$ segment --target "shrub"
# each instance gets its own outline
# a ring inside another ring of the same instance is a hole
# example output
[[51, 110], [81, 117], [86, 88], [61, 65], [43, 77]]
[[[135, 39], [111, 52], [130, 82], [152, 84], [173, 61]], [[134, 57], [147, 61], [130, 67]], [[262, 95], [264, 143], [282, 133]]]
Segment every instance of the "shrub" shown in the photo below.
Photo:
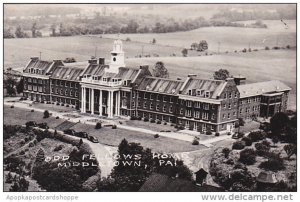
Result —
[[143, 119], [139, 116], [135, 118], [137, 119], [135, 120], [141, 120]]
[[228, 158], [229, 157], [230, 149], [228, 148], [223, 148], [222, 151], [223, 155], [224, 153], [225, 158]]
[[35, 144], [32, 142], [30, 142], [29, 145], [29, 147], [34, 147]]
[[56, 146], [53, 150], [54, 151], [58, 151], [62, 150], [63, 146], [64, 145], [60, 145]]
[[258, 131], [252, 131], [254, 132], [249, 132], [251, 133], [247, 136], [253, 141], [251, 142], [259, 142], [257, 141], [261, 140], [265, 139], [266, 136], [264, 132]]
[[233, 143], [232, 148], [232, 149], [236, 150], [240, 150], [244, 149], [245, 145], [246, 144], [242, 141], [237, 141]]
[[271, 49], [267, 46], [266, 45], [265, 50], [269, 50]]
[[136, 117], [135, 116], [131, 116], [130, 119], [131, 120], [136, 120]]
[[60, 105], [61, 104], [57, 102], [56, 105]]
[[290, 49], [290, 45], [287, 45], [286, 48], [289, 49]]
[[34, 112], [33, 108], [31, 111], [32, 112]]
[[14, 104], [13, 106], [12, 104], [10, 108], [14, 108]]
[[45, 109], [43, 118], [49, 118], [50, 114], [48, 110], [46, 110]]
[[155, 123], [155, 120], [153, 119], [150, 120], [151, 123]]
[[216, 135], [214, 136], [220, 136], [220, 133], [218, 132], [214, 134]]
[[24, 155], [25, 153], [25, 151], [23, 150], [19, 152], [20, 155]]
[[59, 116], [57, 116], [56, 119], [59, 119]]
[[212, 135], [212, 132], [210, 131], [206, 131], [206, 135]]
[[165, 123], [164, 121], [164, 125], [167, 125], [166, 121]]
[[265, 140], [264, 139], [261, 143], [266, 146], [269, 147], [270, 147], [271, 143], [269, 141]]
[[69, 104], [67, 104], [66, 107], [69, 107]]
[[266, 153], [270, 150], [270, 146], [266, 146], [265, 144], [260, 143], [256, 143], [255, 146], [257, 153], [257, 155], [262, 156], [266, 155]]
[[240, 140], [244, 142], [245, 142], [245, 146], [251, 146], [252, 144], [252, 140], [248, 137], [244, 137]]
[[252, 149], [245, 149], [240, 152], [240, 156], [239, 161], [247, 165], [253, 165], [256, 161], [256, 152]]
[[96, 129], [101, 129], [102, 128], [102, 124], [99, 122], [97, 122], [95, 128]]
[[156, 134], [155, 133], [154, 138], [158, 138], [159, 136], [159, 134]]
[[118, 126], [114, 125], [113, 124], [112, 129], [117, 129], [117, 127]]
[[226, 134], [229, 136], [232, 134], [229, 132]]
[[146, 116], [144, 119], [144, 122], [148, 122], [149, 120]]
[[263, 168], [263, 169], [271, 171], [276, 171], [274, 172], [281, 170], [283, 170], [285, 168], [283, 159], [281, 158], [280, 158], [279, 154], [273, 153], [269, 153], [268, 158], [268, 160], [263, 162], [259, 165], [259, 168]]
[[160, 124], [161, 124], [161, 121], [159, 120], [155, 123]]
[[196, 139], [194, 139], [192, 143], [192, 145], [199, 145], [199, 141]]
[[278, 50], [281, 48], [277, 46], [275, 46], [271, 49]]

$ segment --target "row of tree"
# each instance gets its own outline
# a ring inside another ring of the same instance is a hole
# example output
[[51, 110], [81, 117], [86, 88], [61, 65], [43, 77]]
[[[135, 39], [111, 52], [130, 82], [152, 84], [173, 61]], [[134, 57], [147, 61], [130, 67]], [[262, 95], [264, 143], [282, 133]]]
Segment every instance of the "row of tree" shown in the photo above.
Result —
[[[14, 33], [12, 32], [11, 28], [4, 28], [3, 38], [29, 38], [30, 36], [27, 32], [26, 33], [20, 25], [18, 25]], [[35, 21], [32, 25], [31, 30], [31, 37], [33, 38], [42, 37], [42, 33], [38, 30], [38, 27], [36, 22]]]

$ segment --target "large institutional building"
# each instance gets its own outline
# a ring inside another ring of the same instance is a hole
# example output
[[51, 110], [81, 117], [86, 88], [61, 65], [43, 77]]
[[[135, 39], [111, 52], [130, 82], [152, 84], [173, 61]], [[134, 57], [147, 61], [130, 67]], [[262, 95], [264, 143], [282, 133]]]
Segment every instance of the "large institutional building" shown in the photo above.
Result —
[[285, 111], [287, 107], [288, 95], [291, 89], [280, 81], [269, 81], [249, 84], [245, 84], [245, 78], [237, 77], [224, 80], [203, 79], [189, 74], [185, 80], [168, 79], [153, 77], [147, 65], [136, 68], [126, 67], [122, 41], [117, 39], [113, 45], [110, 63], [106, 65], [104, 58], [94, 59], [89, 60], [87, 64], [77, 63], [64, 63], [60, 60], [48, 61], [39, 60], [39, 58], [32, 58], [26, 66], [23, 73], [24, 81], [24, 97], [35, 101], [68, 105], [72, 106], [84, 113], [109, 118], [127, 116], [177, 124], [192, 130], [219, 132], [231, 132], [239, 118], [250, 119], [257, 117], [271, 117], [277, 112]]

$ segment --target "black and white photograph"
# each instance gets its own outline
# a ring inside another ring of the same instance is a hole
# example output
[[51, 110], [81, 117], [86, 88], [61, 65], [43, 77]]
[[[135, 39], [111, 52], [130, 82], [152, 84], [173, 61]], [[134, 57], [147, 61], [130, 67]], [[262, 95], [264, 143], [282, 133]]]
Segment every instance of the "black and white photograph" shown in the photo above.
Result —
[[3, 192], [73, 192], [200, 192], [209, 194], [241, 192], [267, 194], [273, 192], [297, 193], [297, 3], [210, 3], [102, 3], [3, 3], [3, 134]]

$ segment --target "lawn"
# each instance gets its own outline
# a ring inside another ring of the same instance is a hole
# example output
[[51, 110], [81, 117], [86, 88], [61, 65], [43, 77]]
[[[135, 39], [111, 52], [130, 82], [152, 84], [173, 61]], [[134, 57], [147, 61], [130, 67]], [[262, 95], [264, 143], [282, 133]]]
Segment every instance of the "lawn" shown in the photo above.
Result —
[[63, 119], [57, 119], [54, 117], [50, 117], [46, 119], [43, 119], [43, 113], [41, 112], [36, 112], [38, 111], [31, 112], [30, 110], [18, 108], [11, 108], [8, 106], [4, 105], [4, 124], [11, 125], [23, 125], [28, 121], [34, 121], [38, 123], [46, 122], [50, 128], [52, 128], [58, 125], [64, 121]]
[[171, 124], [165, 125], [163, 123], [163, 122], [160, 124], [152, 123], [148, 121], [149, 122], [145, 122], [142, 120], [128, 120], [130, 121], [125, 121], [123, 122], [125, 126], [126, 125], [136, 127], [138, 127], [150, 130], [159, 132], [162, 131], [178, 131], [172, 126], [169, 125]]

